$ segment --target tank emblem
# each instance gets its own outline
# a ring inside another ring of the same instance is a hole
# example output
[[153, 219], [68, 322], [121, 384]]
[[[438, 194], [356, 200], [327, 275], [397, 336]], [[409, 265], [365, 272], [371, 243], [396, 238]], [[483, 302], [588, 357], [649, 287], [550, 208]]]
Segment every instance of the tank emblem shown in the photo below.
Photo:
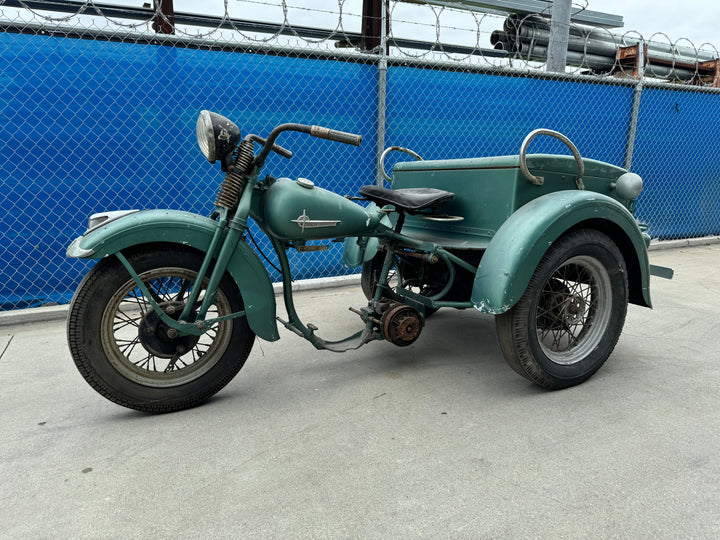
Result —
[[314, 220], [310, 219], [307, 215], [304, 209], [303, 212], [297, 219], [290, 221], [297, 224], [304, 233], [306, 228], [316, 228], [331, 227], [338, 226], [336, 225], [342, 221], [340, 220]]

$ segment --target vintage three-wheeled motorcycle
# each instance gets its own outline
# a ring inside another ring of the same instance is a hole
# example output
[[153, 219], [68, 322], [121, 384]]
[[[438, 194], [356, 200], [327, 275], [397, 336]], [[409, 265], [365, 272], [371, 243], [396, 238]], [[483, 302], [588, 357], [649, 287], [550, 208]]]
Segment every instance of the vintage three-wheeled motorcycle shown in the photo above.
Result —
[[[418, 159], [395, 165], [389, 188], [371, 184], [360, 189], [358, 197], [345, 197], [317, 187], [311, 180], [259, 176], [270, 151], [291, 158], [293, 153], [275, 143], [281, 133], [291, 131], [358, 146], [362, 137], [317, 126], [282, 124], [265, 138], [253, 134], [243, 137], [234, 122], [209, 111], [201, 111], [197, 124], [198, 145], [211, 164], [219, 161], [225, 174], [210, 217], [175, 210], [115, 211], [91, 215], [87, 230], [68, 247], [67, 256], [99, 260], [80, 283], [70, 306], [67, 331], [71, 354], [82, 376], [103, 396], [123, 406], [150, 412], [168, 412], [198, 405], [223, 388], [244, 365], [256, 336], [269, 341], [279, 340], [278, 322], [319, 349], [343, 352], [379, 339], [404, 347], [416, 341], [430, 314], [441, 308], [472, 308], [494, 315], [500, 347], [512, 369], [546, 389], [560, 389], [583, 383], [599, 369], [613, 351], [624, 324], [628, 302], [650, 307], [648, 246], [650, 238], [633, 216], [634, 202], [643, 187], [639, 176], [612, 165], [581, 157], [572, 142], [558, 132], [537, 129], [523, 140], [518, 155], [458, 160], [424, 161], [408, 148], [389, 147], [412, 154]], [[288, 250], [316, 250], [315, 240], [344, 241], [343, 264], [361, 270], [361, 286], [369, 303], [352, 309], [359, 317], [359, 332], [335, 343], [320, 338], [314, 325], [301, 322], [294, 308]], [[276, 317], [276, 298], [267, 270], [247, 240], [250, 217], [269, 239], [279, 262], [288, 321]], [[529, 141], [540, 134], [560, 138], [573, 155], [527, 155]]]

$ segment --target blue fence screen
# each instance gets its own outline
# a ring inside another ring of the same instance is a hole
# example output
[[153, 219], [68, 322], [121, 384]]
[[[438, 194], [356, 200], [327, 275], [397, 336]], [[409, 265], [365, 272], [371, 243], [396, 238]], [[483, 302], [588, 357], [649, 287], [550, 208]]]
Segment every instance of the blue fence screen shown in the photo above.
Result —
[[[4, 80], [0, 93], [3, 117], [0, 127], [0, 179], [2, 186], [2, 228], [4, 240], [1, 253], [0, 308], [6, 309], [69, 301], [89, 263], [64, 258], [67, 245], [84, 231], [91, 213], [116, 209], [176, 208], [210, 215], [222, 176], [218, 166], [209, 165], [198, 149], [195, 134], [195, 121], [201, 109], [214, 110], [236, 121], [242, 130], [264, 135], [283, 121], [316, 124], [361, 134], [371, 143], [358, 148], [289, 133], [279, 142], [297, 153], [291, 161], [272, 155], [265, 168], [276, 176], [313, 178], [319, 186], [350, 194], [374, 180], [374, 137], [376, 109], [376, 71], [372, 66], [355, 63], [121, 43], [0, 33], [0, 71]], [[319, 255], [292, 256], [297, 279], [345, 273], [337, 253], [323, 265]], [[293, 81], [292, 92], [287, 92], [287, 80]]]
[[[283, 121], [316, 124], [364, 135], [364, 146], [356, 148], [288, 133], [279, 143], [297, 153], [291, 161], [272, 156], [265, 168], [275, 176], [307, 177], [322, 187], [343, 194], [355, 194], [362, 185], [374, 183], [378, 109], [378, 70], [375, 63], [249, 52], [235, 52], [0, 32], [0, 108], [0, 173], [3, 245], [0, 249], [0, 310], [67, 302], [90, 263], [64, 258], [67, 245], [84, 230], [88, 215], [105, 210], [136, 208], [176, 208], [209, 215], [221, 176], [218, 168], [206, 163], [195, 142], [195, 121], [201, 109], [214, 110], [236, 121], [243, 130], [265, 135]], [[427, 159], [516, 154], [526, 133], [541, 126], [567, 134], [584, 156], [624, 165], [634, 87], [609, 81], [563, 80], [390, 65], [388, 70], [385, 144], [411, 147]], [[652, 234], [669, 239], [720, 233], [719, 205], [720, 96], [716, 93], [646, 87], [642, 94], [632, 170], [644, 177], [646, 187], [638, 202], [638, 216], [650, 223]], [[340, 245], [319, 254], [291, 254], [296, 279], [349, 273], [340, 264]], [[530, 150], [568, 153], [558, 141], [537, 139]]]

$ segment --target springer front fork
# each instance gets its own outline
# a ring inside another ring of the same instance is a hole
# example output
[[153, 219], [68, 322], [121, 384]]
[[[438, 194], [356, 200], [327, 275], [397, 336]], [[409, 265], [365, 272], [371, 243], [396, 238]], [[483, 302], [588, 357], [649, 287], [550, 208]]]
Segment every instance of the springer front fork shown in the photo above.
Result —
[[[225, 320], [245, 316], [246, 310], [206, 320], [206, 316], [214, 301], [217, 288], [232, 255], [242, 237], [242, 232], [232, 228], [229, 229], [223, 241], [223, 232], [226, 227], [227, 221], [226, 211], [222, 210], [216, 228], [205, 256], [194, 282], [189, 290], [182, 313], [176, 318], [165, 312], [156, 299], [156, 295], [148, 288], [123, 254], [118, 251], [115, 255], [131, 276], [147, 302], [163, 323], [176, 331], [179, 336], [189, 335], [200, 336], [215, 325]], [[208, 272], [214, 258], [216, 262], [212, 272]], [[202, 285], [209, 273], [210, 274], [206, 288]], [[205, 290], [205, 296], [199, 302], [199, 296]]]
[[[246, 310], [207, 320], [205, 318], [215, 299], [216, 290], [239, 243], [243, 239], [251, 206], [254, 189], [258, 181], [259, 170], [252, 166], [252, 144], [243, 142], [235, 150], [235, 166], [226, 175], [215, 203], [216, 226], [209, 246], [181, 314], [177, 319], [164, 312], [155, 299], [155, 295], [150, 291], [121, 252], [115, 254], [121, 263], [126, 268], [147, 301], [163, 323], [177, 331], [178, 335], [201, 335], [215, 325], [225, 320], [245, 316]], [[198, 300], [203, 289], [206, 293], [197, 308]], [[202, 286], [209, 273], [207, 287]], [[236, 209], [230, 219], [230, 208]], [[209, 271], [214, 260], [213, 272]]]

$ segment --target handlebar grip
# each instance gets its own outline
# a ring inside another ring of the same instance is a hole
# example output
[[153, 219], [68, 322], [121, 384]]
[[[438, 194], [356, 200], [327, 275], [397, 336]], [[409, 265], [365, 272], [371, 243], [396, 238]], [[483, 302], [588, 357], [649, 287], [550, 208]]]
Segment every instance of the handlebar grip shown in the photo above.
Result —
[[338, 131], [319, 126], [312, 126], [310, 130], [310, 135], [316, 137], [330, 140], [346, 144], [352, 144], [350, 145], [360, 146], [362, 142], [362, 136], [350, 133]]

